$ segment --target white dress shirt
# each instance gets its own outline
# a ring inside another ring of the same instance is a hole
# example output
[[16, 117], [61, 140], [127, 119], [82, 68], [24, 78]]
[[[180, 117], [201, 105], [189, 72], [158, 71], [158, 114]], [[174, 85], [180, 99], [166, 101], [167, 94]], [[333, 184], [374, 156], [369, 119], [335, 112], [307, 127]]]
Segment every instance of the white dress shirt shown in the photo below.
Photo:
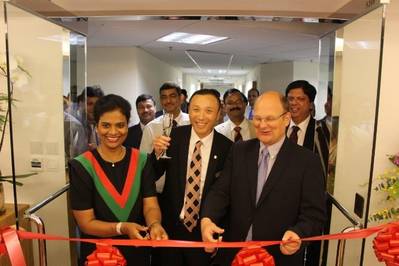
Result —
[[[192, 155], [194, 151], [195, 145], [199, 139], [202, 143], [200, 150], [201, 148], [201, 165], [200, 188], [200, 200], [202, 197], [202, 192], [204, 187], [210, 156], [212, 146], [213, 142], [214, 131], [213, 131], [207, 136], [201, 139], [198, 136], [195, 132], [194, 129], [191, 129], [191, 135], [190, 139], [189, 146], [187, 161], [187, 167], [186, 180], [188, 179], [188, 175], [189, 171], [188, 171], [192, 159]], [[184, 199], [183, 201], [183, 206], [180, 213], [180, 219], [184, 219]], [[185, 191], [184, 198], [186, 193]]]
[[[151, 153], [153, 150], [153, 142], [154, 138], [161, 136], [163, 133], [163, 115], [156, 118], [147, 124], [144, 128], [142, 137], [140, 145], [140, 151], [146, 153]], [[180, 111], [180, 114], [174, 119], [177, 123], [178, 126], [186, 125], [190, 125], [189, 115]], [[160, 194], [163, 190], [165, 179], [165, 175], [163, 175], [155, 182], [156, 186], [156, 191]]]
[[287, 137], [289, 137], [292, 132], [292, 127], [295, 126], [299, 127], [299, 129], [297, 133], [298, 138], [297, 143], [298, 145], [303, 146], [304, 141], [306, 132], [310, 119], [310, 114], [306, 119], [297, 125], [291, 120], [289, 128], [287, 132]]
[[[225, 136], [234, 142], [234, 140], [236, 133], [234, 129], [238, 125], [235, 125], [230, 119], [225, 122], [216, 126], [215, 129], [217, 131], [221, 134]], [[241, 127], [240, 133], [242, 137], [243, 140], [246, 140], [251, 139], [256, 137], [254, 128], [252, 124], [252, 122], [245, 118], [244, 119], [239, 126], [240, 127]]]
[[[150, 153], [153, 151], [153, 142], [154, 138], [161, 136], [163, 133], [163, 115], [156, 118], [150, 122], [144, 127], [142, 139], [140, 145], [140, 150], [141, 152]], [[176, 124], [179, 126], [186, 125], [190, 124], [190, 122], [188, 114], [181, 112], [180, 113], [174, 120], [178, 123]]]

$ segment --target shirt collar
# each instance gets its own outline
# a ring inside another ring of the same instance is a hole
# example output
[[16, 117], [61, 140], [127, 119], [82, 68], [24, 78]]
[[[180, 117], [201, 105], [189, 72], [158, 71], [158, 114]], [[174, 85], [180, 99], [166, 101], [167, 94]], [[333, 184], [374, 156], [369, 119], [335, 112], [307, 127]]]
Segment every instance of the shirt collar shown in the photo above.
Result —
[[182, 117], [182, 112], [180, 109], [179, 115], [173, 119], [178, 123], [179, 125], [180, 123], [180, 121]]
[[203, 146], [206, 147], [209, 145], [211, 145], [213, 138], [214, 134], [214, 130], [212, 130], [212, 132], [210, 134], [203, 138], [202, 139], [198, 136], [193, 128], [191, 128], [191, 131], [190, 144], [191, 142], [195, 143], [199, 140], [201, 141]]
[[277, 155], [282, 146], [285, 139], [285, 136], [283, 136], [280, 140], [273, 144], [268, 146], [267, 147], [264, 143], [260, 142], [260, 146], [259, 153], [260, 155], [262, 153], [263, 149], [267, 148], [271, 159], [275, 159], [275, 158]]
[[[238, 125], [241, 129], [242, 130], [246, 130], [248, 127], [247, 120], [248, 119], [244, 118], [240, 125]], [[227, 122], [228, 123], [230, 127], [230, 131], [234, 131], [234, 128], [238, 126], [236, 125], [229, 119]]]
[[292, 119], [290, 123], [290, 129], [293, 126], [297, 126], [299, 127], [301, 131], [305, 132], [309, 123], [311, 116], [309, 115], [305, 120], [298, 124], [295, 124]]
[[139, 122], [141, 130], [143, 130], [145, 126], [142, 122]]

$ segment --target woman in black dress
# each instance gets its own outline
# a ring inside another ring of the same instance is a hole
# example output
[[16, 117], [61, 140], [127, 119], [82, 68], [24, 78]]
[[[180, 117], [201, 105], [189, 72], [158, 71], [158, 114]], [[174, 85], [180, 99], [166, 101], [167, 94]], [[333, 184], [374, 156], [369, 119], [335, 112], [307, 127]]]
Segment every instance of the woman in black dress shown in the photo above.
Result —
[[[70, 161], [70, 192], [73, 214], [82, 233], [82, 238], [96, 238], [167, 239], [167, 235], [161, 225], [161, 214], [156, 195], [153, 170], [147, 154], [140, 153], [137, 149], [126, 149], [122, 144], [127, 136], [131, 107], [128, 101], [119, 96], [111, 94], [101, 98], [95, 103], [94, 112], [97, 133], [100, 139], [100, 145], [94, 150], [88, 151]], [[130, 266], [150, 265], [149, 248], [121, 247], [119, 248]], [[85, 259], [95, 248], [93, 244], [81, 243], [79, 264], [84, 265]]]

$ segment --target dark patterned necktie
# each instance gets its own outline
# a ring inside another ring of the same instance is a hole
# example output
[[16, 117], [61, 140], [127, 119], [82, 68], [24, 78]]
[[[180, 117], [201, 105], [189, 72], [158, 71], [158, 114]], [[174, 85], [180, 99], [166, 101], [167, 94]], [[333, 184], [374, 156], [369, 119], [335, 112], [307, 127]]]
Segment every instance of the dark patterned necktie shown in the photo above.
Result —
[[178, 125], [179, 124], [175, 121], [177, 120], [173, 120], [172, 124], [172, 128], [176, 128]]
[[240, 132], [241, 131], [241, 127], [238, 126], [234, 128], [235, 133], [234, 142], [236, 142], [240, 140], [242, 140], [242, 136]]
[[188, 231], [192, 232], [192, 231], [197, 224], [197, 221], [199, 217], [200, 201], [200, 196], [201, 174], [201, 152], [200, 148], [202, 144], [201, 141], [197, 141], [193, 152], [192, 157], [188, 171], [188, 177], [186, 183], [186, 189], [184, 207], [184, 218], [183, 222]]
[[297, 126], [292, 126], [292, 131], [289, 137], [289, 139], [295, 143], [299, 142], [298, 141], [298, 132], [300, 128]]

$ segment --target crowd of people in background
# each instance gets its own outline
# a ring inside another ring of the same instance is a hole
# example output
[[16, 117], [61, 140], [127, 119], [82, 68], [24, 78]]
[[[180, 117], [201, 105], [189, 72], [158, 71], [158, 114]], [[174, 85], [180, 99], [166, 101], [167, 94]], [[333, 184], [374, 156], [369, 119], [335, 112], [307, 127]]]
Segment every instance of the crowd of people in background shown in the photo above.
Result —
[[[132, 100], [113, 94], [106, 95], [100, 87], [87, 87], [77, 98], [76, 104], [64, 97], [64, 121], [66, 156], [69, 160], [68, 166], [71, 188], [70, 198], [72, 211], [82, 236], [90, 238], [104, 238], [169, 239], [195, 241], [223, 241], [286, 240], [281, 245], [266, 248], [273, 256], [277, 265], [319, 265], [320, 243], [308, 245], [301, 242], [301, 238], [322, 234], [326, 223], [325, 194], [330, 152], [332, 94], [330, 88], [325, 106], [326, 116], [317, 122], [314, 117], [314, 102], [317, 92], [314, 86], [304, 79], [291, 82], [286, 88], [285, 94], [275, 91], [260, 92], [257, 88], [250, 89], [246, 95], [238, 89], [230, 88], [222, 95], [215, 89], [203, 89], [196, 91], [189, 98], [186, 91], [177, 84], [166, 82], [159, 89], [159, 111], [154, 95], [142, 94], [135, 99], [135, 108], [139, 119], [138, 123], [129, 127]], [[238, 250], [232, 249], [225, 250], [185, 248], [146, 248], [122, 247], [121, 251], [130, 265], [179, 266], [230, 265]], [[94, 245], [81, 243], [79, 264], [83, 265], [87, 255], [95, 249]]]

